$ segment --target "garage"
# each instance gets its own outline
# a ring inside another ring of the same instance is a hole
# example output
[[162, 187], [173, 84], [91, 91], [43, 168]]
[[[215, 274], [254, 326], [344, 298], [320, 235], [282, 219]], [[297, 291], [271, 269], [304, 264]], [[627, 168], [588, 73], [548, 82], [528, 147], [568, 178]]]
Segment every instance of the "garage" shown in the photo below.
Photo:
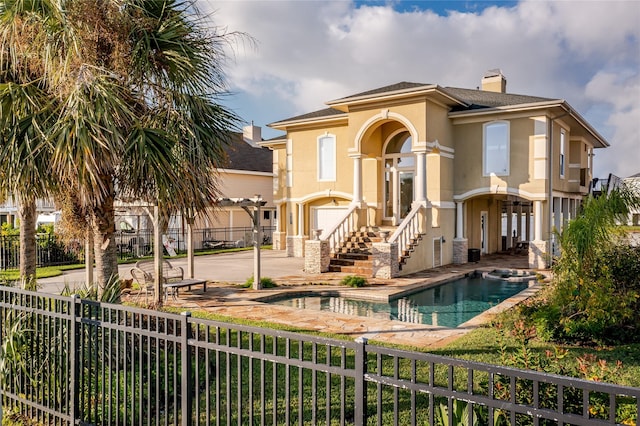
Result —
[[333, 207], [311, 207], [311, 230], [310, 234], [313, 234], [313, 229], [323, 229], [323, 235], [330, 230], [344, 217], [348, 210], [348, 207], [342, 207], [337, 206]]

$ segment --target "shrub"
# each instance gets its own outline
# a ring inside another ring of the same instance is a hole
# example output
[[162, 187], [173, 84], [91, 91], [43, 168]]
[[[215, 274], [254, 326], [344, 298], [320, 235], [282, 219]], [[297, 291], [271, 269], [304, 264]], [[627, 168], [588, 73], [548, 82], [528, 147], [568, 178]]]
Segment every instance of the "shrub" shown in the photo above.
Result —
[[363, 287], [367, 285], [368, 283], [365, 277], [348, 275], [342, 279], [340, 283], [347, 286], [354, 287]]
[[[272, 288], [277, 287], [277, 285], [271, 278], [267, 277], [261, 277], [260, 281], [261, 283], [262, 288]], [[254, 283], [254, 276], [251, 276], [242, 286], [242, 288], [252, 288]]]

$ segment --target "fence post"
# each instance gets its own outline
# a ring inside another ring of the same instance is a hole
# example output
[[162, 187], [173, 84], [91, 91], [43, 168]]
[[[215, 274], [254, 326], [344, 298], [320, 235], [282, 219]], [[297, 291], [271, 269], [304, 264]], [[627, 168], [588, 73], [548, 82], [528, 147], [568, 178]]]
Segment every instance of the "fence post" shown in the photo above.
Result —
[[69, 342], [68, 346], [69, 354], [69, 398], [68, 402], [69, 406], [69, 414], [72, 424], [75, 424], [78, 419], [79, 399], [79, 375], [80, 369], [78, 363], [77, 355], [80, 350], [79, 343], [79, 323], [77, 319], [80, 315], [80, 311], [79, 306], [81, 302], [79, 296], [75, 294], [71, 296], [69, 312], [69, 325], [68, 336]]
[[355, 352], [355, 381], [354, 385], [355, 389], [354, 408], [354, 424], [358, 426], [364, 425], [366, 422], [367, 404], [367, 396], [365, 375], [367, 371], [367, 364], [366, 347], [368, 339], [364, 337], [360, 337], [354, 340], [357, 345]]
[[192, 395], [193, 385], [193, 378], [191, 349], [189, 345], [189, 340], [192, 336], [191, 329], [189, 325], [190, 312], [181, 312], [181, 378], [181, 426], [192, 426], [193, 397]]

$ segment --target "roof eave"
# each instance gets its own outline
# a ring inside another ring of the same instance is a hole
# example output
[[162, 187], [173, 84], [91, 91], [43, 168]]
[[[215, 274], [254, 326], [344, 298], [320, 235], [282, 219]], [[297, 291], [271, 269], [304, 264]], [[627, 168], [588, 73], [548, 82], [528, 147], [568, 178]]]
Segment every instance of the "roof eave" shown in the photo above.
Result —
[[303, 119], [293, 120], [287, 120], [268, 124], [267, 126], [274, 129], [286, 131], [287, 127], [314, 123], [328, 123], [335, 122], [344, 121], [348, 118], [348, 114], [344, 113], [345, 114], [334, 114], [330, 116], [320, 117], [316, 117]]
[[497, 107], [471, 110], [465, 111], [450, 112], [448, 115], [450, 118], [476, 116], [489, 115], [501, 112], [512, 112], [527, 111], [557, 107], [562, 108], [588, 132], [601, 145], [594, 148], [605, 148], [610, 146], [609, 142], [563, 99], [554, 100], [524, 104]]
[[443, 91], [441, 87], [434, 84], [399, 90], [352, 97], [343, 98], [327, 102], [326, 105], [342, 111], [348, 111], [348, 106], [364, 104], [371, 102], [388, 101], [400, 98], [404, 98], [408, 95], [415, 96], [437, 92], [441, 96], [445, 98], [451, 103], [462, 106], [468, 106], [467, 104]]

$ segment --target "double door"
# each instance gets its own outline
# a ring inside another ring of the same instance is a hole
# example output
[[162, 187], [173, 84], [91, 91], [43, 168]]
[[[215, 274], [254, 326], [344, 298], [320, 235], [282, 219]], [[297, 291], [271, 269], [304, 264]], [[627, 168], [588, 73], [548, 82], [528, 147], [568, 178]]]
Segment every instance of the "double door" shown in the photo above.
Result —
[[384, 219], [389, 220], [395, 225], [399, 224], [411, 210], [412, 205], [414, 198], [414, 185], [415, 177], [414, 156], [411, 154], [399, 154], [385, 157], [384, 188], [384, 201], [385, 205], [384, 214]]

